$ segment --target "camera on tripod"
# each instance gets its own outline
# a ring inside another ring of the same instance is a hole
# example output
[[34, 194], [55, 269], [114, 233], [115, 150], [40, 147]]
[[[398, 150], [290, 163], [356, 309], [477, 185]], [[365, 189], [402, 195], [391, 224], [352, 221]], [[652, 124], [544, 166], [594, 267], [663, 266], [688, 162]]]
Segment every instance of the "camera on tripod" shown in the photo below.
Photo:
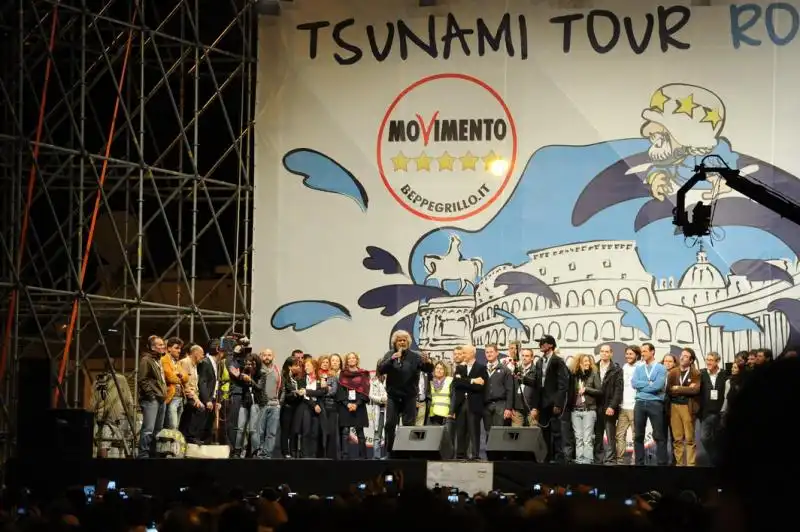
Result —
[[235, 333], [221, 338], [221, 347], [225, 352], [227, 357], [231, 357], [242, 360], [252, 352], [252, 347], [250, 344], [250, 339], [246, 336], [242, 334], [235, 334]]

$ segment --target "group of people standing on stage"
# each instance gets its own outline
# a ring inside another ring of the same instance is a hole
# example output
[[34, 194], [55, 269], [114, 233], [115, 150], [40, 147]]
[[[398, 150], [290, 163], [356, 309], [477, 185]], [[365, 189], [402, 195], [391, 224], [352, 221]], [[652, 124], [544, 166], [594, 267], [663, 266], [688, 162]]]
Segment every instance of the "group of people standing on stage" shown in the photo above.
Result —
[[[600, 345], [598, 357], [583, 353], [563, 359], [556, 351], [556, 341], [550, 334], [538, 339], [539, 353], [515, 343], [511, 345], [506, 356], [500, 359], [497, 345], [485, 345], [486, 364], [476, 361], [476, 346], [466, 345], [453, 350], [453, 371], [444, 361], [432, 363], [427, 357], [408, 350], [410, 338], [406, 332], [398, 331], [392, 339], [393, 347], [379, 365], [379, 371], [385, 374], [388, 401], [386, 412], [386, 439], [389, 452], [393, 447], [395, 430], [399, 420], [405, 425], [419, 424], [420, 401], [427, 401], [426, 423], [449, 426], [456, 459], [479, 459], [482, 431], [486, 439], [494, 426], [539, 426], [548, 448], [547, 460], [553, 462], [574, 462], [584, 464], [625, 464], [627, 457], [627, 434], [632, 428], [634, 445], [634, 464], [645, 465], [648, 422], [651, 428], [657, 464], [694, 466], [697, 462], [695, 435], [698, 424], [708, 466], [716, 461], [719, 436], [728, 401], [739, 391], [745, 370], [772, 360], [768, 348], [739, 353], [729, 372], [722, 369], [720, 355], [712, 351], [705, 356], [706, 368], [699, 371], [695, 352], [690, 348], [683, 349], [679, 357], [668, 353], [658, 364], [652, 343], [626, 346], [624, 365], [614, 363], [611, 345]], [[788, 349], [784, 356], [796, 356], [796, 351]]]
[[[281, 452], [284, 457], [345, 459], [367, 457], [366, 436], [364, 430], [370, 424], [367, 409], [370, 402], [371, 375], [369, 371], [361, 368], [359, 355], [351, 351], [342, 357], [336, 354], [321, 356], [315, 359], [297, 350], [283, 365], [283, 404], [281, 414], [282, 435]], [[351, 457], [349, 440], [352, 428], [355, 432], [357, 443], [356, 455]]]
[[[657, 464], [696, 465], [695, 428], [698, 420], [706, 459], [714, 462], [717, 440], [728, 399], [737, 393], [746, 370], [772, 360], [768, 349], [739, 353], [729, 372], [721, 368], [717, 352], [705, 355], [706, 368], [699, 372], [694, 350], [686, 347], [679, 356], [668, 354], [658, 364], [652, 343], [626, 347], [624, 365], [615, 363], [610, 345], [600, 346], [597, 359], [587, 354], [564, 358], [556, 353], [556, 340], [548, 334], [537, 340], [538, 352], [514, 342], [502, 358], [496, 345], [484, 345], [485, 363], [476, 360], [477, 348], [469, 344], [454, 349], [452, 364], [412, 350], [412, 338], [406, 331], [395, 331], [391, 339], [392, 348], [379, 360], [373, 376], [361, 366], [358, 354], [313, 356], [296, 349], [279, 368], [272, 350], [227, 354], [219, 339], [211, 342], [207, 350], [196, 344], [185, 349], [181, 339], [152, 336], [140, 361], [137, 385], [142, 418], [137, 457], [153, 456], [156, 436], [162, 428], [179, 430], [189, 444], [228, 443], [232, 457], [281, 457], [367, 458], [366, 427], [373, 425], [373, 458], [384, 458], [393, 449], [397, 425], [445, 425], [457, 459], [476, 459], [493, 426], [540, 426], [547, 444], [549, 462], [625, 464], [628, 430], [633, 430], [635, 464], [646, 463], [645, 438], [650, 422]], [[117, 380], [98, 378], [94, 401], [100, 438], [122, 431], [133, 405], [126, 381], [112, 372]], [[797, 351], [788, 349], [784, 356], [794, 356]]]
[[353, 428], [356, 434], [358, 457], [366, 458], [367, 448], [364, 430], [369, 424], [367, 409], [371, 401], [372, 381], [369, 371], [361, 368], [358, 354], [311, 356], [296, 349], [280, 368], [271, 349], [265, 349], [257, 353], [246, 351], [227, 353], [219, 340], [211, 341], [207, 354], [201, 346], [193, 345], [184, 351], [183, 342], [176, 338], [164, 339], [154, 336], [148, 340], [148, 349], [140, 359], [138, 383], [142, 420], [137, 457], [146, 458], [153, 455], [155, 444], [154, 437], [163, 429], [178, 429], [188, 444], [228, 443], [231, 458], [271, 458], [279, 444], [281, 456], [309, 458], [350, 458], [349, 436]]

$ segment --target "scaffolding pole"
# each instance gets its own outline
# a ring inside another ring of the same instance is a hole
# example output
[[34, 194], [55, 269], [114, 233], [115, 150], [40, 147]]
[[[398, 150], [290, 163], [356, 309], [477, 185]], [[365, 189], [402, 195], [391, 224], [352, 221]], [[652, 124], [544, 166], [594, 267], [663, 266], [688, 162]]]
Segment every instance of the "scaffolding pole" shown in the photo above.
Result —
[[0, 423], [4, 459], [12, 454], [15, 436], [16, 374], [26, 359], [48, 358], [57, 377], [52, 390], [56, 406], [83, 407], [95, 375], [110, 368], [136, 382], [139, 354], [148, 335], [171, 336], [180, 333], [184, 340], [201, 344], [232, 331], [247, 333], [249, 326], [252, 166], [256, 23], [255, 0], [0, 0], [0, 30], [11, 37], [0, 43], [0, 296], [1, 349], [0, 356]]

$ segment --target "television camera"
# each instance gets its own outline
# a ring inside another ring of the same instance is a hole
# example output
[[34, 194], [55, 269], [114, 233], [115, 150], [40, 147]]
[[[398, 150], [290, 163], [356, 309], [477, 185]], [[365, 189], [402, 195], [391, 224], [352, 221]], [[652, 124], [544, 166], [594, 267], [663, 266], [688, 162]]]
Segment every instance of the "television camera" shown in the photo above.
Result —
[[242, 334], [231, 334], [221, 338], [220, 343], [221, 349], [225, 352], [227, 357], [231, 357], [242, 360], [253, 351], [250, 343], [250, 339], [246, 336]]
[[[691, 207], [691, 217], [687, 205], [687, 195], [699, 182], [708, 180], [713, 174], [723, 179], [729, 188], [752, 200], [782, 217], [800, 225], [800, 210], [795, 199], [786, 196], [777, 190], [773, 190], [758, 180], [743, 174], [737, 169], [730, 168], [718, 155], [708, 155], [702, 159], [702, 163], [695, 167], [695, 174], [676, 192], [676, 206], [673, 210], [673, 223], [685, 237], [700, 237], [712, 235], [714, 214], [717, 198], [712, 199], [710, 205], [699, 201]], [[705, 161], [710, 158], [715, 158], [722, 162], [722, 166], [714, 167], [705, 167]]]

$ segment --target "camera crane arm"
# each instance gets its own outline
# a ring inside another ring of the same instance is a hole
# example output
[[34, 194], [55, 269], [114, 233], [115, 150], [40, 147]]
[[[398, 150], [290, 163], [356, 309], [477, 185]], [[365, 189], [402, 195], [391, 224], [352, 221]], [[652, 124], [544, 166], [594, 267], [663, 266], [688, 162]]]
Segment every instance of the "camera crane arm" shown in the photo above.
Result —
[[695, 168], [695, 173], [678, 191], [676, 195], [676, 207], [674, 213], [674, 225], [684, 230], [692, 226], [698, 221], [689, 221], [686, 209], [686, 195], [697, 183], [707, 180], [708, 174], [718, 174], [725, 179], [727, 186], [782, 217], [800, 225], [800, 205], [791, 199], [784, 196], [757, 182], [742, 176], [739, 170], [726, 167], [708, 167], [701, 164]]

